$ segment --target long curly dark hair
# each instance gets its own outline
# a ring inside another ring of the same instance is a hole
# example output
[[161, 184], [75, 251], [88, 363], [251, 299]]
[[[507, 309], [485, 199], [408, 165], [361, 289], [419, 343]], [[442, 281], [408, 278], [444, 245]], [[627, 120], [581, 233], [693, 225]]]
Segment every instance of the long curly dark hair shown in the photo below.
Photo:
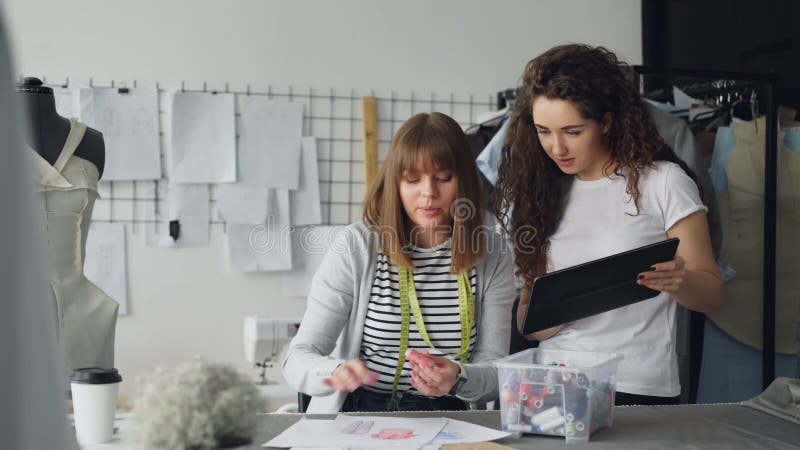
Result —
[[614, 174], [626, 177], [628, 193], [634, 202], [638, 213], [640, 192], [638, 186], [641, 170], [660, 159], [677, 163], [697, 182], [695, 175], [661, 138], [641, 96], [629, 76], [631, 68], [608, 49], [580, 44], [572, 44], [552, 48], [530, 61], [525, 67], [503, 148], [495, 190], [494, 213], [513, 240], [517, 267], [527, 284], [546, 271], [546, 254], [550, 236], [555, 232], [562, 218], [573, 176], [563, 173], [544, 151], [535, 131], [531, 105], [537, 97], [567, 100], [577, 108], [583, 118], [602, 122], [605, 114], [610, 113], [613, 119], [609, 131], [602, 136], [611, 152], [609, 166], [615, 166]]

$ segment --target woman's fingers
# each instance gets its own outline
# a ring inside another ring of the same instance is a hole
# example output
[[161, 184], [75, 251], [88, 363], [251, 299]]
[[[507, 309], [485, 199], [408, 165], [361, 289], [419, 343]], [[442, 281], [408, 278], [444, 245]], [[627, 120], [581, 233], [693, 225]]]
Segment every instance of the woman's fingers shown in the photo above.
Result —
[[377, 379], [377, 374], [369, 370], [362, 360], [355, 359], [346, 362], [337, 367], [334, 371], [331, 377], [323, 380], [325, 384], [338, 391], [354, 391], [363, 385], [374, 383]]
[[682, 257], [676, 256], [674, 260], [668, 261], [662, 263], [658, 263], [651, 266], [651, 271], [667, 271], [683, 269], [685, 265], [685, 262]]
[[[455, 382], [459, 368], [452, 360], [444, 357], [429, 355], [426, 351], [426, 356], [435, 363], [431, 366], [414, 365], [412, 368], [412, 384], [417, 390], [426, 395], [431, 395], [440, 396], [449, 392]], [[414, 383], [421, 385], [421, 391]]]
[[444, 394], [437, 386], [427, 383], [419, 374], [412, 371], [411, 378], [411, 383], [414, 388], [419, 392], [424, 395], [429, 396], [440, 396]]
[[351, 369], [346, 365], [339, 368], [332, 378], [333, 378], [334, 382], [334, 388], [339, 391], [346, 390], [351, 392], [357, 389], [359, 385]]
[[678, 290], [683, 283], [685, 273], [681, 272], [675, 272], [668, 276], [658, 277], [651, 277], [637, 280], [637, 283], [654, 290], [672, 292]]
[[438, 386], [442, 381], [443, 377], [441, 371], [437, 368], [428, 368], [421, 366], [417, 366], [412, 369], [412, 374], [416, 374], [419, 378], [427, 384], [433, 386]]
[[650, 271], [638, 274], [637, 284], [659, 291], [674, 292], [678, 290], [683, 283], [686, 272], [684, 268], [685, 264], [684, 259], [677, 257], [673, 260], [656, 264], [652, 266]]
[[376, 373], [369, 370], [364, 362], [360, 360], [354, 360], [354, 363], [350, 367], [352, 376], [362, 384], [369, 384], [373, 383], [377, 380], [378, 376]]

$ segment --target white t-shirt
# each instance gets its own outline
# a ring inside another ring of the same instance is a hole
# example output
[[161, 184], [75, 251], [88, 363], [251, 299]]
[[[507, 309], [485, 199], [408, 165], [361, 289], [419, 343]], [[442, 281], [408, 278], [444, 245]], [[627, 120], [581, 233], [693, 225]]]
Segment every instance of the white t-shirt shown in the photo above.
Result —
[[[624, 177], [615, 175], [595, 181], [574, 180], [562, 221], [550, 240], [550, 249], [548, 253], [548, 271], [554, 271], [664, 240], [669, 229], [680, 220], [698, 211], [707, 211], [701, 200], [695, 182], [676, 164], [659, 160], [654, 167], [641, 170], [638, 186], [640, 193], [639, 203], [640, 211], [636, 216], [636, 207], [626, 190], [627, 182]], [[675, 349], [675, 321], [676, 301], [668, 294], [663, 292], [653, 298], [611, 311], [566, 324], [558, 334], [540, 343], [540, 348], [568, 349], [622, 353], [625, 358], [620, 362], [617, 378], [617, 390], [624, 393], [669, 397], [680, 395], [680, 387]]]

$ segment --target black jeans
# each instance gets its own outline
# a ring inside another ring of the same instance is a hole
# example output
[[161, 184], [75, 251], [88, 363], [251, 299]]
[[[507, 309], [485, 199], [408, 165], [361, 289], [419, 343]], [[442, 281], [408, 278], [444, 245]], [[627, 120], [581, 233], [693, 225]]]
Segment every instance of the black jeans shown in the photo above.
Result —
[[430, 397], [408, 393], [398, 392], [394, 401], [390, 403], [391, 395], [369, 391], [363, 388], [359, 388], [347, 396], [342, 408], [342, 412], [356, 412], [360, 411], [367, 412], [404, 411], [435, 411], [439, 410], [458, 411], [468, 409], [466, 403], [454, 396]]
[[680, 401], [680, 396], [672, 397], [664, 397], [641, 395], [631, 394], [619, 392], [616, 392], [615, 397], [615, 406], [630, 405], [646, 405], [650, 406], [655, 405], [677, 405]]

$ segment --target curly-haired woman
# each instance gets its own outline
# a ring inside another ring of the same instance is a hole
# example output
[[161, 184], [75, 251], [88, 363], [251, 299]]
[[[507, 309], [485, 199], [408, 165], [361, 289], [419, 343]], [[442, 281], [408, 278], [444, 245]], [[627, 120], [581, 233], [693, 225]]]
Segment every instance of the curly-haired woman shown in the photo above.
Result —
[[629, 67], [605, 48], [576, 44], [554, 47], [527, 63], [503, 149], [496, 190], [495, 213], [511, 234], [515, 247], [516, 263], [524, 281], [517, 320], [521, 325], [528, 301], [531, 283], [539, 275], [674, 237], [681, 240], [674, 260], [654, 265], [651, 270], [638, 275], [637, 283], [661, 292], [652, 299], [528, 335], [529, 339], [539, 340], [541, 348], [620, 352], [625, 355], [618, 372], [617, 404], [676, 404], [680, 393], [675, 345], [675, 321], [676, 301], [693, 311], [710, 312], [722, 303], [722, 284], [710, 243], [706, 213], [694, 175], [659, 136], [642, 99], [626, 75]]

